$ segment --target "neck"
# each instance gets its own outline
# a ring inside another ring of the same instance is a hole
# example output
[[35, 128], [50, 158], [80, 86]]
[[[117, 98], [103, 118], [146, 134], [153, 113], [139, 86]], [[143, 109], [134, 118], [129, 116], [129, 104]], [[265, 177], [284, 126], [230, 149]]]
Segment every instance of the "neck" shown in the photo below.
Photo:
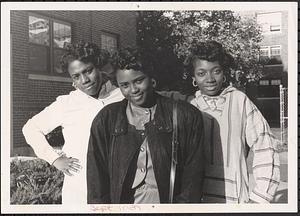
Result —
[[145, 108], [149, 108], [153, 107], [156, 103], [156, 99], [157, 99], [156, 95], [153, 91], [153, 95], [152, 93], [151, 97], [149, 97], [146, 103], [139, 107]]
[[111, 80], [106, 81], [101, 87], [98, 95], [98, 98], [102, 99], [108, 97], [110, 95], [111, 91], [112, 91], [117, 88], [116, 86], [112, 85], [113, 84], [109, 81]]

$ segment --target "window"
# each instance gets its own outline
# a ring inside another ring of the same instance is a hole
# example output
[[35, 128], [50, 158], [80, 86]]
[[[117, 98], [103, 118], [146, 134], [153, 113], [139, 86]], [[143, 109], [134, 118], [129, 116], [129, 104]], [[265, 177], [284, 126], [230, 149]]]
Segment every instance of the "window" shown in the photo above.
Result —
[[281, 58], [281, 46], [279, 45], [275, 45], [271, 46], [261, 46], [260, 49], [260, 61], [262, 61], [266, 62], [266, 64], [272, 65], [276, 64], [280, 64], [282, 63]]
[[118, 47], [118, 35], [110, 33], [103, 32], [101, 35], [101, 48], [107, 50], [112, 53], [117, 51]]
[[65, 22], [39, 15], [33, 14], [29, 14], [29, 23], [28, 27], [29, 31], [29, 65], [31, 72], [36, 73], [41, 73], [47, 75], [58, 75], [67, 76], [61, 69], [60, 64], [60, 59], [64, 51], [64, 44], [68, 42], [69, 44], [71, 41], [71, 25]]
[[257, 23], [261, 25], [262, 29], [262, 33], [264, 34], [281, 32], [281, 16], [282, 16], [281, 12], [274, 12], [270, 13], [267, 13], [257, 14]]
[[263, 86], [268, 85], [269, 85], [269, 80], [260, 80], [259, 83], [259, 85], [265, 85]]
[[280, 85], [281, 84], [281, 80], [279, 79], [275, 79], [277, 80], [271, 80], [271, 85]]

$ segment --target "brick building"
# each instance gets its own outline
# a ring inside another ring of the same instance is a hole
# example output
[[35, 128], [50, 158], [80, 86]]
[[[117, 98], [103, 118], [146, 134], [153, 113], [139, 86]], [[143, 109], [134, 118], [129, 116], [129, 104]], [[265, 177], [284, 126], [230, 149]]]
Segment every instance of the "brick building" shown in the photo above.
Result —
[[260, 45], [260, 60], [264, 65], [262, 69], [263, 73], [263, 77], [259, 80], [258, 84], [250, 89], [248, 89], [249, 95], [254, 101], [271, 125], [275, 126], [279, 126], [279, 115], [280, 111], [279, 106], [279, 85], [281, 84], [287, 88], [288, 60], [288, 11], [244, 11], [238, 13], [243, 17], [248, 17], [250, 16], [256, 18], [257, 24], [261, 26], [263, 39]]
[[12, 85], [12, 131], [11, 156], [18, 155], [32, 155], [33, 151], [26, 143], [22, 133], [22, 128], [27, 120], [54, 101], [58, 95], [66, 94], [73, 89], [71, 80], [67, 74], [63, 73], [59, 67], [59, 59], [63, 52], [63, 44], [66, 42], [76, 42], [80, 40], [88, 41], [96, 43], [102, 48], [112, 51], [122, 47], [136, 45], [136, 13], [128, 11], [11, 11], [11, 63]]

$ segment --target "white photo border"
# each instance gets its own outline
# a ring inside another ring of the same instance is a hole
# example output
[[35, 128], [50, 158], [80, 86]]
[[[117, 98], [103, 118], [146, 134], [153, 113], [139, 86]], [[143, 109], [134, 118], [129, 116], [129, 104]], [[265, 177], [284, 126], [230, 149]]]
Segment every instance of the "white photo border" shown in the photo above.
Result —
[[[175, 2], [177, 3], [165, 2], [156, 3], [148, 2], [40, 2], [2, 2], [1, 5], [1, 105], [1, 213], [158, 213], [178, 213], [183, 212], [187, 213], [250, 212], [297, 212], [298, 173], [297, 164], [298, 159], [297, 112], [298, 99], [297, 94], [297, 84], [298, 79], [297, 68], [297, 54], [298, 16], [297, 12], [298, 6], [298, 2]], [[253, 10], [257, 10], [257, 8], [264, 10], [288, 10], [288, 67], [289, 71], [288, 78], [288, 142], [289, 146], [288, 153], [288, 204], [172, 204], [134, 204], [88, 205], [84, 207], [74, 206], [50, 205], [10, 205], [10, 147], [12, 126], [11, 121], [12, 110], [11, 97], [12, 82], [10, 73], [11, 69], [10, 30], [10, 11], [13, 10], [117, 10], [131, 10], [135, 11], [142, 10], [234, 10], [238, 11]]]

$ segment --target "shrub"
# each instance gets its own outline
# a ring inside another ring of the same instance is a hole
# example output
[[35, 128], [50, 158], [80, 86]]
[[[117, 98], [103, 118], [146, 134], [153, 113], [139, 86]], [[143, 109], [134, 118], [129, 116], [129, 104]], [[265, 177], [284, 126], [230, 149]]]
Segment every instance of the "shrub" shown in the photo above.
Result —
[[11, 161], [10, 168], [10, 182], [11, 204], [61, 204], [61, 192], [63, 181], [64, 176], [62, 172], [57, 170], [55, 167], [51, 166], [46, 162], [40, 159], [36, 159], [23, 161], [19, 159], [15, 159]]

